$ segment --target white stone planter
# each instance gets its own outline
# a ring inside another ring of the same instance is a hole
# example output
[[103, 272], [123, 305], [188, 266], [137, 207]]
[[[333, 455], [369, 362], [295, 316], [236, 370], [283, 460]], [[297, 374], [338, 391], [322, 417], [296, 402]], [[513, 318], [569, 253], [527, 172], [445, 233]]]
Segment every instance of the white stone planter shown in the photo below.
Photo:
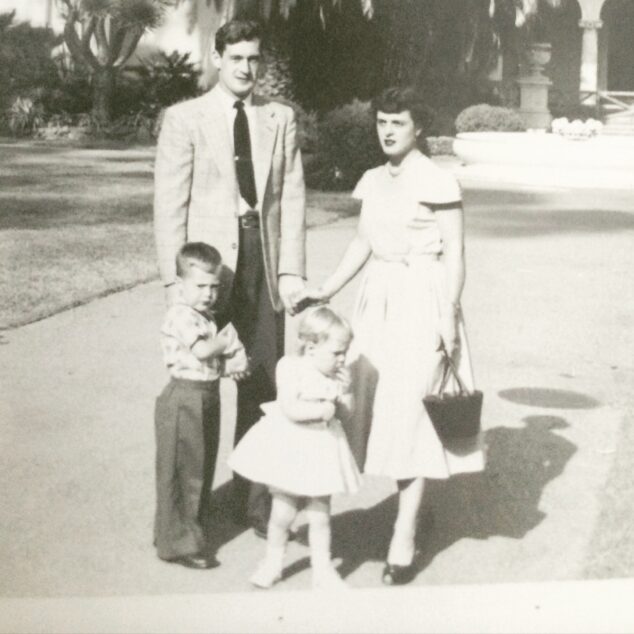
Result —
[[579, 140], [573, 140], [560, 135], [545, 133], [517, 132], [475, 132], [471, 133], [459, 133], [454, 142], [454, 152], [466, 165], [483, 164], [507, 166], [527, 166], [550, 167], [565, 169], [611, 169], [628, 170], [634, 175], [634, 136], [596, 136]]
[[466, 179], [472, 178], [494, 182], [519, 184], [576, 187], [614, 187], [631, 189], [634, 184], [634, 136], [598, 136], [573, 140], [560, 135], [541, 132], [474, 132], [458, 134], [454, 143], [454, 152], [466, 167], [462, 168], [461, 176]]

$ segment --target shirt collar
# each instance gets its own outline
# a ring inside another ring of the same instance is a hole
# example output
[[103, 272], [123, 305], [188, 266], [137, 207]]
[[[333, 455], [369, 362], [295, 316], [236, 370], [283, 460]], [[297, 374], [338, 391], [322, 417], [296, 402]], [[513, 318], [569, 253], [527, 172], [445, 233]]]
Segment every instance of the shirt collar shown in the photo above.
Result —
[[[235, 96], [231, 94], [221, 85], [219, 85], [220, 93], [224, 107], [228, 110], [232, 112], [234, 109], [234, 103], [238, 100]], [[253, 94], [251, 93], [242, 100], [247, 108], [252, 106], [253, 98]]]

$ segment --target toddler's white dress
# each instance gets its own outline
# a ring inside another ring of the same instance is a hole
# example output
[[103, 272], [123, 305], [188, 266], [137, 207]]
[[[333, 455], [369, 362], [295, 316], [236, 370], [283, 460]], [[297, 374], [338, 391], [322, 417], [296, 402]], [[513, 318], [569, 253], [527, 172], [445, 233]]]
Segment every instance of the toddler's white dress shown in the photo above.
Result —
[[[277, 401], [261, 404], [264, 415], [244, 436], [231, 454], [228, 463], [232, 470], [252, 481], [262, 483], [294, 495], [313, 497], [355, 492], [359, 488], [360, 475], [340, 421], [336, 417], [327, 422], [296, 422], [286, 417]], [[299, 384], [299, 398], [310, 401], [323, 400], [335, 401], [340, 389], [337, 381], [325, 376], [313, 367], [302, 357], [286, 356], [279, 361], [277, 370], [278, 386], [288, 375]]]

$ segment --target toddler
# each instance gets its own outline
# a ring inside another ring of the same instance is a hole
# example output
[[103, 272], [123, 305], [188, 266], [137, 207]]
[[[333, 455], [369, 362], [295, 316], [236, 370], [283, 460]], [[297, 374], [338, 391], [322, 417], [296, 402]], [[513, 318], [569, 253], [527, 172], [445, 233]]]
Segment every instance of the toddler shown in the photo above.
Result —
[[154, 537], [159, 558], [191, 568], [204, 569], [218, 564], [207, 552], [202, 525], [207, 508], [218, 449], [220, 418], [219, 377], [226, 374], [239, 381], [249, 373], [246, 354], [234, 328], [230, 323], [218, 333], [212, 310], [218, 298], [221, 257], [215, 248], [200, 241], [184, 244], [177, 256], [176, 263], [180, 300], [168, 309], [161, 330], [161, 344], [165, 363], [172, 378], [157, 399], [155, 413], [156, 445], [156, 476], [157, 498]]
[[344, 361], [352, 336], [349, 324], [329, 308], [325, 306], [309, 311], [299, 322], [300, 355], [296, 356], [287, 355], [279, 361], [276, 369], [277, 401], [261, 406], [266, 415], [247, 432], [228, 460], [232, 469], [250, 480], [268, 485], [272, 495], [272, 507], [267, 536], [266, 556], [250, 580], [257, 587], [268, 588], [281, 578], [284, 554], [290, 529], [301, 504], [305, 504], [309, 523], [309, 535], [313, 588], [346, 587], [331, 562], [330, 498], [333, 494], [354, 492], [359, 488], [360, 476], [339, 419], [347, 415], [351, 407], [350, 380]]

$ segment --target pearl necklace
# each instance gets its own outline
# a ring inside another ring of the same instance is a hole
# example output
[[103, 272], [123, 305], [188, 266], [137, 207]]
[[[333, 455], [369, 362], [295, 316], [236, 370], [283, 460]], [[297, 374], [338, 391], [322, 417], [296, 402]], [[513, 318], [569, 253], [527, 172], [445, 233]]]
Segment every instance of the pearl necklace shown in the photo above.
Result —
[[394, 167], [388, 163], [387, 168], [389, 175], [393, 177], [397, 177], [398, 176], [403, 172], [404, 168], [403, 164], [398, 165], [400, 166]]

